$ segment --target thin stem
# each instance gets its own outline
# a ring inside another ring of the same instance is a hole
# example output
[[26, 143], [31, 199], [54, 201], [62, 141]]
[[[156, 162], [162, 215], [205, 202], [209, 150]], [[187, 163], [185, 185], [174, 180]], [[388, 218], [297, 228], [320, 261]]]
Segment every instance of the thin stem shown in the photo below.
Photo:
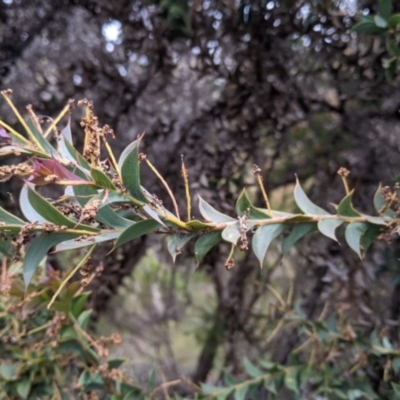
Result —
[[16, 131], [10, 126], [1, 120], [0, 121], [0, 125], [2, 126], [10, 132], [20, 140], [26, 144], [28, 145], [30, 144], [29, 140]]
[[121, 180], [122, 180], [121, 171], [117, 161], [116, 160], [115, 156], [107, 140], [103, 137], [103, 141], [104, 143], [111, 160], [114, 167], [120, 179]]
[[181, 160], [182, 168], [181, 166], [182, 176], [184, 181], [185, 191], [187, 206], [187, 219], [189, 222], [192, 218], [191, 217], [191, 201], [189, 184], [188, 175], [187, 169], [186, 169], [184, 164], [183, 155], [181, 156]]
[[160, 180], [164, 186], [168, 193], [172, 201], [175, 211], [175, 213], [178, 219], [180, 219], [179, 211], [177, 203], [172, 191], [167, 183], [152, 163], [146, 158], [145, 160], [146, 162], [149, 167], [153, 172]]
[[272, 210], [268, 197], [267, 193], [264, 186], [261, 174], [261, 170], [255, 163], [253, 167], [253, 172], [256, 177], [257, 181], [267, 208], [268, 209], [268, 213], [271, 218], [273, 217]]
[[48, 305], [47, 304], [47, 309], [50, 309], [57, 297], [68, 282], [74, 275], [86, 262], [90, 257], [97, 245], [98, 244], [93, 244], [87, 253], [84, 257], [71, 272], [66, 278], [60, 285], [56, 292], [53, 296]]
[[1, 93], [11, 109], [19, 121], [26, 131], [31, 140], [35, 143], [38, 148], [44, 150], [43, 148], [21, 115], [11, 100], [9, 96], [9, 92], [7, 91], [2, 91]]
[[71, 108], [70, 104], [67, 104], [59, 114], [52, 122], [51, 124], [46, 130], [43, 135], [46, 138], [56, 126], [65, 115], [69, 112]]
[[348, 186], [347, 178], [345, 176], [341, 175], [341, 179], [343, 183], [345, 189], [346, 195], [349, 195], [350, 193], [349, 184]]

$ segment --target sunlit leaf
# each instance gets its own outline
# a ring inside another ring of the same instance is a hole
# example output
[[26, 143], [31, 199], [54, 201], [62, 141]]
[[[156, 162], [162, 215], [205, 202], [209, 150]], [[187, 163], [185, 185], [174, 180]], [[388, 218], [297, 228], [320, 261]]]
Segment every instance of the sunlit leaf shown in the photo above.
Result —
[[189, 241], [197, 235], [194, 233], [185, 233], [181, 232], [183, 233], [177, 233], [169, 237], [168, 240], [167, 244], [168, 250], [172, 257], [174, 262], [175, 262], [176, 258], [177, 255], [181, 253], [182, 249], [188, 241]]
[[77, 238], [79, 235], [74, 235], [63, 233], [51, 233], [49, 234], [43, 234], [31, 241], [29, 245], [26, 253], [24, 258], [23, 267], [23, 274], [25, 285], [28, 286], [30, 282], [32, 277], [37, 269], [39, 265], [42, 260], [52, 247], [64, 241], [68, 240], [72, 238]]
[[231, 224], [227, 225], [225, 229], [222, 232], [222, 238], [226, 241], [231, 243], [236, 244], [239, 239], [241, 235], [239, 222], [234, 223], [236, 224]]
[[119, 247], [128, 242], [134, 239], [142, 236], [158, 228], [161, 228], [161, 225], [157, 221], [150, 219], [134, 223], [133, 225], [124, 230], [118, 238], [114, 246], [114, 250]]
[[307, 234], [311, 232], [316, 230], [316, 224], [314, 223], [306, 223], [302, 224], [298, 224], [294, 226], [290, 234], [282, 240], [282, 252], [285, 256], [289, 251], [291, 247], [303, 237]]
[[335, 232], [338, 227], [343, 224], [343, 221], [339, 219], [335, 218], [336, 219], [323, 219], [318, 222], [318, 229], [322, 234], [335, 241], [337, 241], [336, 237]]
[[355, 222], [347, 225], [345, 232], [345, 237], [347, 242], [351, 249], [355, 251], [359, 256], [361, 258], [362, 258], [361, 249], [360, 244], [361, 246], [361, 238], [367, 230], [368, 228], [368, 223]]
[[141, 140], [137, 140], [127, 147], [122, 154], [119, 161], [119, 165], [121, 169], [122, 181], [123, 184], [128, 190], [133, 197], [141, 202], [148, 203], [149, 201], [144, 195], [140, 183], [140, 165], [138, 149], [140, 141]]
[[235, 219], [219, 212], [206, 202], [199, 196], [199, 209], [202, 216], [204, 217], [206, 221], [218, 223], [224, 223], [229, 222], [236, 221]]
[[165, 223], [162, 221], [159, 215], [156, 210], [152, 208], [153, 207], [149, 205], [145, 205], [144, 207], [143, 205], [143, 209], [148, 216], [158, 222], [159, 224], [164, 226], [165, 227], [166, 227]]
[[312, 215], [330, 215], [326, 211], [321, 208], [313, 203], [311, 201], [307, 196], [301, 187], [301, 186], [298, 179], [296, 179], [296, 185], [294, 191], [294, 196], [296, 203], [298, 206], [304, 213]]
[[222, 240], [221, 232], [210, 232], [202, 235], [197, 239], [195, 246], [195, 256], [197, 265], [199, 265], [202, 260], [207, 253], [217, 244]]
[[352, 202], [353, 191], [352, 191], [344, 198], [342, 200], [339, 205], [337, 209], [337, 213], [342, 216], [351, 217], [358, 217], [362, 215], [353, 207]]
[[44, 137], [42, 133], [33, 121], [29, 118], [26, 122], [38, 143], [41, 148], [50, 156], [58, 157], [58, 153], [45, 137]]
[[257, 229], [257, 230], [253, 237], [252, 242], [252, 247], [255, 254], [260, 263], [261, 268], [262, 267], [266, 253], [271, 242], [285, 230], [289, 226], [285, 224], [270, 224], [268, 225], [264, 225]]
[[108, 241], [117, 239], [122, 233], [113, 231], [111, 232], [107, 232], [103, 233], [83, 239], [75, 240], [68, 240], [58, 245], [55, 250], [56, 252], [68, 250], [76, 249], [92, 245], [96, 243], [102, 243]]

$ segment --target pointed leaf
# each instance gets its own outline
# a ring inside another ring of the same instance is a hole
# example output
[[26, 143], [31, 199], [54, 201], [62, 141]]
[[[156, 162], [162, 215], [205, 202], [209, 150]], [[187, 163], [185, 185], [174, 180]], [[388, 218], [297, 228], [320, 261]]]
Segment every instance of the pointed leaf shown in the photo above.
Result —
[[301, 187], [301, 186], [298, 179], [296, 177], [296, 184], [294, 192], [294, 196], [296, 203], [298, 206], [304, 213], [312, 215], [325, 215], [330, 214], [324, 210], [313, 203], [311, 201], [307, 196]]
[[269, 225], [264, 225], [257, 229], [257, 230], [253, 237], [252, 242], [252, 247], [255, 254], [260, 263], [260, 267], [262, 267], [266, 253], [271, 242], [285, 230], [289, 226], [285, 224], [271, 224]]
[[36, 222], [38, 223], [49, 222], [44, 218], [37, 212], [36, 211], [31, 204], [28, 197], [28, 185], [24, 185], [21, 190], [20, 192], [19, 203], [21, 211], [26, 219], [30, 222]]
[[[168, 228], [167, 227], [160, 217], [156, 210], [151, 207], [152, 206], [146, 205], [142, 207], [144, 208], [143, 209], [148, 216], [158, 222], [158, 223], [166, 228]], [[166, 214], [166, 209], [165, 212]]]
[[289, 251], [292, 246], [304, 236], [308, 233], [309, 233], [316, 230], [316, 224], [314, 223], [305, 223], [303, 224], [298, 224], [294, 226], [289, 236], [285, 237], [282, 241], [282, 252], [285, 256]]
[[182, 249], [186, 243], [196, 236], [196, 233], [178, 233], [173, 235], [168, 238], [168, 245], [167, 243], [168, 250], [172, 257], [175, 263], [176, 257], [179, 253], [180, 254]]
[[26, 288], [29, 284], [31, 279], [39, 265], [42, 260], [51, 248], [56, 245], [64, 241], [68, 240], [72, 238], [77, 238], [79, 235], [74, 235], [62, 233], [53, 233], [49, 234], [43, 234], [36, 238], [30, 243], [24, 258], [23, 267], [23, 275]]
[[242, 216], [248, 209], [249, 211], [249, 219], [263, 219], [270, 218], [268, 212], [265, 212], [260, 209], [256, 208], [251, 202], [248, 197], [245, 189], [243, 189], [237, 201], [236, 206], [236, 211], [238, 215], [238, 216]]
[[94, 181], [98, 186], [109, 190], [116, 191], [116, 188], [109, 177], [101, 170], [96, 168], [91, 168], [91, 175]]
[[125, 229], [132, 225], [134, 222], [128, 219], [122, 217], [115, 212], [109, 205], [99, 208], [96, 216], [96, 220], [110, 227], [117, 229]]
[[234, 399], [235, 400], [245, 400], [247, 392], [249, 388], [249, 386], [245, 385], [246, 386], [241, 386], [235, 390]]
[[111, 232], [101, 233], [101, 234], [81, 240], [77, 241], [78, 240], [68, 240], [60, 244], [56, 247], [55, 252], [81, 248], [84, 247], [93, 245], [95, 243], [100, 243], [108, 241], [117, 239], [122, 233], [113, 231]]
[[99, 232], [100, 230], [92, 227], [88, 225], [81, 224], [77, 224], [76, 222], [71, 220], [64, 215], [58, 210], [54, 206], [35, 191], [28, 185], [28, 199], [35, 211], [49, 222], [51, 222], [59, 226], [64, 225], [71, 229], [73, 228], [86, 230], [94, 232]]
[[217, 244], [222, 240], [221, 232], [210, 232], [204, 234], [197, 239], [195, 246], [195, 256], [197, 265], [199, 265], [202, 260], [207, 253]]
[[355, 209], [352, 204], [352, 196], [354, 192], [352, 191], [341, 201], [337, 209], [337, 213], [342, 216], [353, 217], [357, 217], [362, 215], [356, 210]]
[[251, 361], [246, 358], [244, 358], [243, 364], [248, 375], [253, 378], [256, 378], [264, 375], [264, 373], [254, 365]]
[[39, 129], [33, 121], [29, 118], [26, 122], [29, 127], [42, 150], [43, 150], [50, 156], [58, 157], [58, 153], [45, 137], [43, 135], [40, 131]]
[[345, 237], [347, 242], [351, 249], [355, 251], [359, 256], [362, 260], [361, 248], [360, 247], [361, 242], [361, 238], [367, 230], [368, 228], [368, 224], [359, 222], [355, 222], [347, 225], [345, 232]]
[[236, 221], [235, 219], [228, 216], [219, 212], [206, 202], [199, 196], [199, 209], [202, 216], [204, 217], [206, 221], [218, 223], [224, 223], [229, 222]]
[[239, 222], [234, 223], [236, 224], [231, 224], [227, 225], [225, 229], [222, 232], [222, 238], [226, 241], [232, 243], [236, 245], [239, 238], [240, 238], [241, 234], [240, 229]]
[[294, 368], [287, 368], [285, 372], [284, 381], [284, 385], [290, 390], [298, 394], [300, 393], [299, 389], [298, 374], [298, 370]]
[[148, 219], [150, 220], [145, 220], [137, 222], [123, 231], [117, 240], [114, 246], [113, 250], [134, 239], [142, 236], [156, 229], [162, 227], [157, 221]]
[[329, 238], [330, 238], [335, 241], [337, 241], [335, 234], [336, 229], [341, 225], [342, 225], [343, 221], [339, 219], [323, 219], [318, 222], [318, 228], [321, 233]]
[[1, 207], [0, 208], [0, 222], [11, 225], [21, 225], [21, 226], [25, 224], [25, 221], [24, 221], [10, 213]]
[[366, 225], [368, 225], [367, 229], [363, 235], [362, 235], [360, 243], [363, 249], [363, 253], [365, 254], [371, 245], [381, 233], [382, 227], [374, 224], [369, 223]]
[[134, 198], [142, 202], [147, 203], [149, 202], [147, 198], [143, 195], [142, 189], [140, 183], [140, 165], [138, 149], [140, 141], [141, 140], [137, 140], [134, 142], [125, 149], [120, 158], [119, 163], [121, 170], [122, 182], [127, 189]]

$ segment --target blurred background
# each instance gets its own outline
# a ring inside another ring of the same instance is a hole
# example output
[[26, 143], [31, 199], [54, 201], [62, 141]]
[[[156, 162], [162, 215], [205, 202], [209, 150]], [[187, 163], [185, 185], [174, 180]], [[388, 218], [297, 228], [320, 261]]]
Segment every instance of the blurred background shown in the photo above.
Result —
[[[184, 210], [184, 189], [180, 171], [181, 155], [185, 157], [194, 203], [198, 193], [216, 208], [235, 217], [234, 204], [242, 188], [247, 187], [256, 205], [263, 206], [252, 171], [253, 164], [259, 164], [274, 210], [296, 211], [292, 196], [296, 173], [313, 202], [328, 210], [345, 195], [337, 170], [342, 166], [352, 171], [348, 181], [355, 190], [354, 204], [362, 211], [374, 213], [372, 200], [379, 183], [393, 185], [400, 173], [400, 95], [397, 56], [389, 54], [385, 25], [359, 33], [350, 30], [360, 18], [385, 13], [374, 0], [116, 0], [0, 0], [0, 88], [12, 88], [14, 103], [22, 110], [30, 103], [39, 115], [55, 116], [71, 98], [92, 100], [101, 124], [109, 124], [117, 135], [111, 143], [117, 154], [139, 134], [145, 132], [142, 149], [168, 182]], [[271, 249], [263, 271], [252, 253], [240, 254], [231, 272], [223, 268], [229, 248], [222, 245], [212, 250], [197, 270], [190, 244], [173, 264], [163, 240], [157, 236], [136, 240], [110, 255], [106, 246], [95, 255], [104, 265], [104, 272], [92, 285], [93, 328], [99, 335], [120, 332], [124, 340], [112, 353], [128, 358], [123, 370], [139, 378], [154, 369], [164, 382], [185, 376], [194, 382], [217, 382], [225, 372], [242, 378], [244, 357], [290, 365], [294, 351], [306, 341], [303, 329], [287, 320], [287, 315], [300, 315], [307, 321], [332, 318], [352, 337], [385, 334], [396, 349], [399, 345], [400, 290], [399, 243], [376, 243], [362, 262], [347, 247], [313, 233], [301, 241], [287, 256], [282, 257], [279, 243]], [[359, 366], [368, 385], [379, 394], [385, 368], [385, 360], [375, 360]], [[316, 352], [321, 361], [338, 367], [337, 357], [348, 360], [348, 370], [359, 362], [353, 343], [331, 352]], [[142, 184], [170, 206], [168, 196], [151, 171], [142, 166]], [[13, 207], [6, 192], [17, 193], [16, 181], [0, 183], [1, 203]], [[73, 134], [78, 147], [84, 136], [79, 126], [80, 110], [73, 111]], [[5, 103], [0, 101], [0, 117], [12, 125], [17, 122]], [[59, 268], [70, 268], [73, 257], [61, 255], [52, 261]], [[400, 12], [400, 6], [395, 2], [389, 13]], [[311, 384], [303, 393], [313, 393]], [[195, 206], [194, 217], [201, 218]], [[290, 399], [289, 393], [279, 398]]]

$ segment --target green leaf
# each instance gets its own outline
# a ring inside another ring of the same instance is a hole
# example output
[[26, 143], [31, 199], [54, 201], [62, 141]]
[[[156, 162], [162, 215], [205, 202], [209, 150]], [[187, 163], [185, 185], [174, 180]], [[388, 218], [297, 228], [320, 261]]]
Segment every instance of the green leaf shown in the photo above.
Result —
[[35, 191], [28, 185], [27, 189], [28, 191], [28, 199], [31, 205], [37, 213], [48, 221], [55, 224], [59, 226], [64, 225], [71, 229], [81, 229], [94, 232], [99, 232], [100, 230], [91, 226], [82, 224], [78, 224], [68, 218], [59, 211], [49, 202], [40, 195]]
[[386, 20], [388, 20], [391, 15], [393, 11], [392, 0], [380, 0], [378, 4], [378, 14]]
[[304, 224], [298, 224], [294, 226], [289, 236], [285, 237], [282, 241], [282, 251], [284, 255], [288, 254], [289, 251], [292, 246], [304, 236], [308, 233], [313, 232], [316, 228], [316, 224], [314, 223], [306, 223]]
[[266, 253], [271, 242], [285, 230], [289, 226], [285, 224], [271, 224], [269, 225], [264, 225], [258, 228], [252, 239], [252, 247], [255, 254], [260, 263], [260, 267], [262, 267]]
[[337, 209], [337, 213], [342, 216], [349, 217], [358, 217], [362, 215], [353, 207], [352, 202], [353, 191], [351, 191], [340, 203]]
[[127, 359], [123, 358], [117, 358], [108, 361], [108, 367], [111, 371], [111, 369], [116, 369], [120, 367], [121, 365], [127, 361]]
[[99, 208], [96, 216], [96, 220], [110, 227], [117, 229], [125, 229], [132, 225], [135, 222], [122, 217], [115, 212], [109, 205]]
[[398, 383], [391, 382], [391, 385], [395, 394], [398, 395], [400, 395], [400, 384], [396, 384]]
[[142, 236], [156, 229], [162, 227], [157, 221], [149, 219], [150, 220], [145, 220], [134, 223], [133, 225], [124, 230], [118, 238], [114, 246], [113, 250], [134, 239]]
[[33, 222], [40, 223], [46, 222], [48, 221], [44, 218], [38, 213], [35, 210], [32, 206], [29, 200], [28, 195], [28, 185], [24, 185], [21, 190], [20, 192], [19, 201], [20, 208], [24, 216], [29, 222]]
[[109, 177], [101, 170], [96, 168], [91, 168], [90, 172], [92, 177], [94, 181], [99, 187], [113, 191], [116, 191], [116, 188]]
[[25, 221], [24, 221], [10, 213], [1, 207], [0, 208], [0, 221], [8, 225], [19, 225], [21, 226], [25, 224]]
[[387, 28], [388, 26], [388, 21], [380, 15], [375, 15], [374, 20], [376, 26], [380, 28]]
[[243, 189], [237, 201], [236, 206], [236, 211], [238, 215], [238, 216], [242, 216], [248, 209], [250, 211], [249, 215], [249, 219], [263, 219], [270, 218], [268, 212], [265, 212], [260, 209], [256, 208], [251, 202], [248, 197], [245, 189]]
[[360, 247], [361, 242], [361, 238], [367, 230], [368, 228], [368, 223], [355, 222], [347, 225], [345, 232], [345, 237], [347, 242], [351, 249], [355, 251], [359, 256], [362, 260], [361, 248]]
[[29, 127], [38, 143], [41, 148], [48, 156], [52, 156], [56, 158], [59, 156], [57, 152], [40, 131], [34, 122], [29, 118], [26, 122], [27, 122], [28, 127]]
[[[60, 244], [55, 248], [55, 252], [76, 249], [92, 245], [96, 243], [102, 243], [108, 241], [117, 239], [122, 233], [113, 231], [109, 232], [101, 233], [95, 236], [78, 240], [80, 241], [72, 240], [68, 240]], [[70, 234], [69, 237], [73, 237]]]
[[78, 152], [68, 140], [65, 140], [64, 142], [67, 149], [71, 157], [73, 157], [75, 160], [83, 169], [88, 171], [89, 173], [90, 167], [90, 166], [86, 159]]
[[198, 220], [192, 220], [188, 222], [187, 221], [186, 225], [193, 228], [197, 230], [200, 229], [207, 229], [213, 226], [212, 224], [208, 224], [200, 221]]
[[392, 29], [396, 29], [399, 24], [400, 26], [400, 14], [392, 14], [388, 20], [389, 27]]
[[[156, 221], [161, 225], [167, 228], [167, 227], [160, 217], [156, 210], [152, 208], [153, 207], [149, 205], [145, 205], [142, 207], [144, 212], [151, 218]], [[165, 214], [166, 214], [166, 210], [164, 208], [163, 212], [165, 210]]]
[[264, 375], [264, 373], [254, 365], [251, 361], [246, 358], [244, 358], [243, 364], [247, 374], [251, 377], [254, 378], [256, 378]]
[[385, 32], [387, 30], [386, 29], [378, 27], [374, 22], [359, 22], [353, 26], [351, 30], [354, 32], [360, 33], [364, 33], [372, 35], [379, 35]]
[[23, 267], [23, 275], [26, 288], [29, 284], [31, 279], [39, 265], [42, 260], [51, 248], [56, 245], [64, 241], [68, 240], [72, 238], [76, 238], [80, 235], [74, 235], [63, 233], [52, 233], [48, 234], [43, 234], [39, 236], [32, 241], [30, 243], [24, 258]]
[[296, 203], [298, 206], [304, 213], [312, 215], [329, 215], [329, 213], [324, 210], [313, 203], [312, 203], [306, 195], [301, 187], [298, 179], [296, 177], [296, 184], [294, 192], [294, 196]]
[[226, 241], [232, 243], [236, 245], [241, 235], [239, 222], [234, 223], [236, 224], [230, 224], [226, 226], [222, 232], [222, 238]]
[[[382, 195], [382, 186], [380, 183], [379, 186], [376, 192], [375, 193], [373, 201], [375, 209], [379, 214], [382, 214], [381, 210], [385, 207], [386, 203], [386, 202]], [[388, 216], [393, 217], [395, 216], [395, 212], [391, 209], [387, 209], [383, 214]]]
[[247, 392], [249, 388], [249, 386], [247, 385], [243, 386], [241, 386], [235, 390], [234, 396], [234, 400], [245, 400]]
[[222, 240], [221, 232], [210, 232], [201, 235], [196, 242], [195, 247], [195, 255], [197, 266], [198, 266], [206, 254], [217, 244]]
[[179, 253], [180, 254], [182, 249], [186, 243], [196, 236], [196, 233], [186, 233], [180, 232], [182, 233], [177, 233], [173, 235], [168, 238], [168, 242], [167, 244], [168, 250], [172, 257], [175, 263], [176, 257]]
[[219, 212], [206, 202], [199, 196], [199, 209], [201, 214], [205, 219], [207, 221], [217, 223], [224, 223], [229, 222], [236, 221], [235, 219]]
[[84, 310], [79, 316], [77, 319], [78, 324], [82, 329], [86, 331], [87, 329], [90, 317], [91, 314], [93, 310], [89, 309], [88, 310]]
[[398, 57], [400, 54], [400, 48], [397, 44], [392, 42], [390, 37], [388, 35], [386, 38], [386, 48], [388, 52], [391, 56]]
[[140, 165], [138, 149], [140, 142], [140, 138], [132, 143], [125, 149], [120, 158], [119, 163], [121, 169], [122, 181], [123, 184], [134, 198], [141, 202], [148, 203], [148, 199], [144, 195], [140, 183]]
[[287, 368], [285, 371], [284, 381], [284, 385], [290, 390], [298, 394], [300, 393], [299, 389], [298, 376], [298, 370], [294, 368]]
[[338, 227], [343, 224], [343, 221], [339, 219], [323, 219], [318, 222], [318, 229], [322, 234], [335, 241], [337, 241], [336, 237], [335, 232]]
[[31, 388], [31, 383], [29, 379], [25, 379], [17, 383], [16, 388], [16, 390], [19, 396], [23, 399], [27, 399], [29, 395]]
[[0, 376], [7, 381], [14, 380], [17, 376], [18, 369], [18, 365], [14, 363], [10, 363], [3, 361], [0, 364]]
[[380, 226], [369, 223], [366, 225], [368, 225], [367, 229], [363, 235], [362, 235], [360, 243], [363, 249], [363, 253], [365, 254], [366, 253], [368, 249], [378, 236], [380, 235], [382, 227]]

